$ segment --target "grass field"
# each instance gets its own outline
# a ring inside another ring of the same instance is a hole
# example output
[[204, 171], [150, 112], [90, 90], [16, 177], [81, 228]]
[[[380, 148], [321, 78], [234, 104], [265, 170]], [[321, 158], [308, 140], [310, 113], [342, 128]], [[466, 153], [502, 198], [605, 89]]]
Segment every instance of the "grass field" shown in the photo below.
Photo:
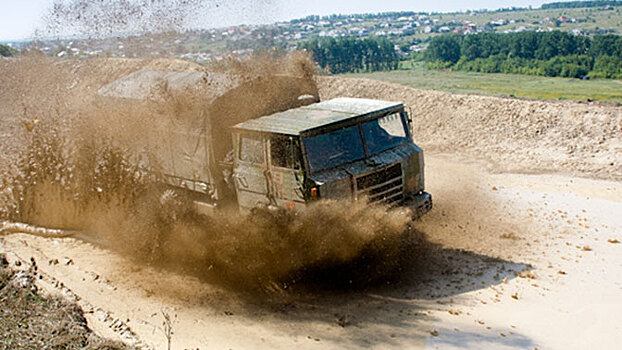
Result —
[[428, 70], [420, 63], [394, 71], [386, 72], [347, 74], [341, 75], [346, 77], [369, 78], [395, 83], [422, 89], [444, 91], [454, 93], [477, 94], [522, 97], [536, 99], [573, 100], [584, 101], [588, 99], [600, 101], [609, 101], [622, 103], [622, 80], [585, 80], [562, 78], [552, 78], [536, 76], [504, 74], [495, 74], [449, 71]]
[[[575, 29], [580, 29], [592, 31], [599, 29], [606, 29], [611, 30], [615, 33], [622, 33], [622, 7], [617, 7], [613, 10], [605, 11], [595, 6], [594, 8], [582, 8], [550, 9], [546, 10], [540, 9], [535, 9], [528, 11], [494, 12], [471, 14], [441, 14], [430, 17], [445, 21], [449, 21], [454, 20], [458, 22], [465, 21], [469, 21], [479, 25], [485, 25], [491, 21], [499, 19], [513, 20], [517, 23], [510, 23], [496, 28], [498, 32], [515, 29], [522, 26], [527, 27], [552, 27], [557, 30], [568, 31]], [[547, 22], [546, 19], [555, 19], [561, 16], [585, 20], [585, 22], [570, 23], [572, 22], [562, 23], [560, 27], [556, 27], [554, 22]], [[534, 24], [534, 22], [544, 22], [542, 23]]]

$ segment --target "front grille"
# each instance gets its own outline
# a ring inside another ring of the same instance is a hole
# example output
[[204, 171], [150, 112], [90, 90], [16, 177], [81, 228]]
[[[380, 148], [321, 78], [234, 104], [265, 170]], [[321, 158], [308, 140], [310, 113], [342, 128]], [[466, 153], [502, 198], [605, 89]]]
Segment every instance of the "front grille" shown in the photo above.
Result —
[[375, 202], [382, 201], [387, 203], [391, 203], [399, 201], [403, 199], [403, 184], [401, 164], [396, 164], [386, 168], [382, 169], [373, 173], [362, 176], [356, 179], [358, 197], [367, 196], [370, 202]]

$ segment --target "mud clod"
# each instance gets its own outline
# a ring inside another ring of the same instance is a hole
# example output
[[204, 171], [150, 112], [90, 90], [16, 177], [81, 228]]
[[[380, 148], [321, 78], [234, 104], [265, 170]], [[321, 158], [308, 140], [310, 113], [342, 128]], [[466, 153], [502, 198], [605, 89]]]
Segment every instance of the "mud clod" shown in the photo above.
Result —
[[347, 314], [336, 314], [335, 317], [335, 323], [341, 327], [345, 328], [351, 324], [351, 316]]

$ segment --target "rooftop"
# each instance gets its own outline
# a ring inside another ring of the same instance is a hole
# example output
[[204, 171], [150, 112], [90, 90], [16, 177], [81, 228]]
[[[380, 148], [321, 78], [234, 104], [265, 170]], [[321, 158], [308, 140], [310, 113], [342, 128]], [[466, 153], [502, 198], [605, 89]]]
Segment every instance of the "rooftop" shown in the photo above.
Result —
[[345, 124], [350, 120], [355, 123], [354, 119], [359, 120], [385, 113], [403, 107], [403, 103], [367, 99], [349, 98], [339, 98], [314, 104], [277, 113], [237, 124], [234, 128], [252, 131], [276, 133], [295, 136], [319, 128], [342, 123]]

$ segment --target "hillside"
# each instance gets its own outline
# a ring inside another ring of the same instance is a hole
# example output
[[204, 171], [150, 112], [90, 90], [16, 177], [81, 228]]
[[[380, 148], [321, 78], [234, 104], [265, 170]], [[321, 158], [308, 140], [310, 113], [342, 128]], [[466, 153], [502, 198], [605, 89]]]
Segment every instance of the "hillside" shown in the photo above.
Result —
[[[310, 16], [302, 19], [257, 26], [242, 25], [233, 27], [187, 31], [182, 33], [150, 34], [123, 38], [119, 37], [85, 41], [72, 39], [35, 42], [35, 46], [45, 54], [62, 57], [104, 56], [111, 57], [175, 57], [203, 62], [224, 57], [230, 54], [247, 55], [256, 50], [272, 48], [289, 49], [295, 48], [300, 42], [313, 38], [351, 36], [364, 38], [373, 36], [386, 37], [399, 47], [398, 54], [405, 55], [423, 50], [430, 38], [447, 33], [514, 32], [559, 30], [586, 35], [622, 33], [622, 6], [617, 5], [608, 7], [536, 9], [514, 8], [492, 11], [472, 9], [461, 13], [423, 13], [415, 8], [411, 11], [371, 14], [319, 16]], [[30, 43], [15, 43], [23, 46]]]

